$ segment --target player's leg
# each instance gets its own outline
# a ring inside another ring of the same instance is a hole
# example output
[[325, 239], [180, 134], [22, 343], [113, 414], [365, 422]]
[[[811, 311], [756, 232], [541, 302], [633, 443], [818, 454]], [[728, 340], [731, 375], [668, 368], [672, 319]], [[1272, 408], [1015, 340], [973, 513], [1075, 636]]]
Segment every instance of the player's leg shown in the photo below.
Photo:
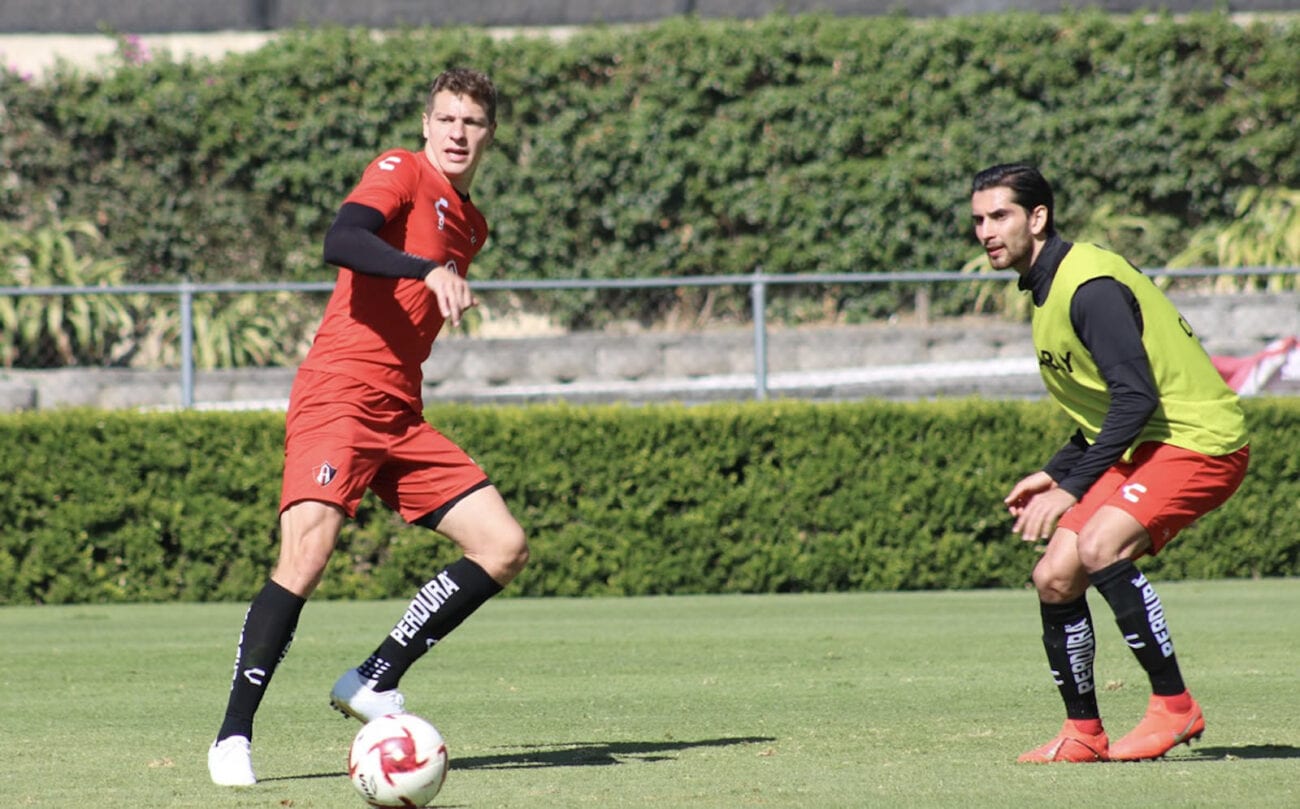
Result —
[[271, 577], [252, 601], [245, 615], [238, 645], [231, 687], [222, 724], [209, 754], [210, 774], [214, 782], [223, 785], [247, 785], [255, 782], [251, 767], [250, 747], [254, 718], [277, 666], [287, 653], [292, 641], [303, 605], [318, 584], [344, 518], [343, 512], [335, 505], [303, 500], [281, 514], [281, 539], [278, 562]]
[[1115, 742], [1110, 749], [1113, 761], [1159, 757], [1176, 745], [1200, 736], [1205, 724], [1201, 709], [1187, 690], [1183, 680], [1162, 603], [1154, 587], [1132, 561], [1152, 548], [1147, 530], [1131, 515], [1118, 508], [1107, 506], [1098, 510], [1080, 534], [1080, 551], [1089, 570], [1089, 579], [1110, 606], [1121, 634], [1148, 677], [1152, 691], [1146, 718], [1136, 729]]
[[1089, 518], [1079, 533], [1079, 551], [1092, 583], [1109, 603], [1121, 632], [1148, 677], [1152, 691], [1146, 713], [1135, 729], [1111, 745], [1111, 758], [1118, 760], [1159, 758], [1175, 746], [1199, 738], [1206, 726], [1202, 711], [1185, 686], [1162, 603], [1152, 583], [1135, 567], [1134, 560], [1146, 553], [1156, 553], [1185, 526], [1224, 502], [1240, 486], [1248, 461], [1248, 449], [1222, 457], [1207, 456], [1166, 445], [1150, 444], [1140, 447], [1124, 484]]
[[1132, 515], [1111, 506], [1103, 506], [1085, 525], [1079, 536], [1079, 549], [1091, 583], [1109, 604], [1122, 635], [1150, 680], [1153, 693], [1165, 696], [1180, 695], [1185, 691], [1161, 601], [1154, 587], [1138, 569], [1133, 560], [1150, 550], [1151, 544], [1147, 531]]
[[467, 494], [443, 514], [422, 524], [435, 529], [455, 542], [464, 553], [462, 558], [450, 564], [421, 589], [399, 621], [377, 650], [373, 659], [379, 661], [382, 671], [373, 672], [378, 688], [394, 687], [412, 663], [451, 632], [483, 604], [498, 593], [521, 572], [528, 559], [528, 549], [524, 533], [495, 487], [486, 485]]
[[344, 377], [301, 371], [294, 383], [286, 426], [286, 451], [281, 493], [279, 558], [271, 577], [253, 601], [244, 619], [226, 713], [209, 757], [209, 769], [214, 783], [233, 785], [253, 783], [249, 749], [253, 721], [275, 668], [288, 650], [303, 605], [319, 583], [345, 517], [353, 514], [382, 458], [370, 448], [370, 412], [365, 399], [375, 393]]
[[524, 533], [496, 489], [485, 482], [415, 523], [436, 530], [453, 540], [465, 554], [422, 586], [388, 635], [362, 665], [344, 674], [334, 686], [331, 697], [336, 708], [363, 721], [404, 709], [404, 697], [396, 690], [400, 680], [412, 664], [510, 582], [523, 569], [529, 555]]
[[412, 524], [438, 531], [456, 543], [465, 555], [439, 572], [417, 591], [402, 616], [370, 657], [361, 666], [344, 674], [332, 689], [331, 700], [337, 709], [364, 720], [405, 706], [396, 685], [411, 665], [520, 573], [529, 556], [524, 532], [483, 470], [464, 451], [430, 425], [407, 411], [407, 415], [394, 414], [386, 465], [373, 478], [371, 489]]
[[1025, 763], [1074, 762], [1100, 761], [1107, 759], [1108, 741], [1102, 726], [1095, 691], [1094, 665], [1096, 648], [1094, 627], [1086, 598], [1087, 578], [1077, 554], [1077, 535], [1072, 531], [1058, 527], [1033, 572], [1033, 579], [1039, 598], [1042, 640], [1051, 672], [1066, 710], [1066, 719], [1060, 732], [1048, 742], [1021, 755], [1018, 760]]

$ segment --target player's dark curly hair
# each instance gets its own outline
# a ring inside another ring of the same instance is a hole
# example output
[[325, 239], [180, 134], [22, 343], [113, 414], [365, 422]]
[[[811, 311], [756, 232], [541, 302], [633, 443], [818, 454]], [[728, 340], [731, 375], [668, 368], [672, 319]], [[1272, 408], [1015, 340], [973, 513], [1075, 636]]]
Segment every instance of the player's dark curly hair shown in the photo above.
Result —
[[1015, 203], [1030, 212], [1041, 205], [1047, 208], [1047, 233], [1054, 232], [1054, 197], [1052, 187], [1035, 166], [1024, 163], [1009, 163], [996, 165], [982, 170], [975, 175], [972, 182], [971, 193], [992, 188], [1003, 187], [1010, 189]]
[[483, 72], [466, 68], [453, 68], [445, 71], [436, 78], [429, 92], [426, 104], [426, 114], [432, 113], [435, 95], [444, 90], [459, 96], [465, 96], [475, 101], [482, 106], [487, 114], [489, 124], [496, 125], [497, 91], [491, 79]]

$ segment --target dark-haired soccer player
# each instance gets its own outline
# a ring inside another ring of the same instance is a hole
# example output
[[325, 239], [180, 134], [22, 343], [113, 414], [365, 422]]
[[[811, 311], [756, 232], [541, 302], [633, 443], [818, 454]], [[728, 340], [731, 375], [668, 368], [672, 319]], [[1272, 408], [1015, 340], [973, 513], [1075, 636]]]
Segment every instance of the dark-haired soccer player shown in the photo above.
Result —
[[295, 378], [287, 417], [278, 563], [245, 616], [226, 713], [209, 754], [210, 777], [219, 785], [255, 784], [250, 748], [254, 716], [278, 663], [288, 650], [303, 605], [319, 583], [345, 519], [352, 517], [367, 487], [410, 523], [440, 532], [456, 543], [465, 554], [426, 583], [367, 660], [342, 675], [331, 691], [331, 704], [362, 721], [404, 709], [398, 683], [411, 664], [520, 573], [529, 555], [524, 533], [483, 471], [461, 449], [423, 420], [421, 366], [445, 321], [456, 325], [475, 301], [464, 275], [489, 234], [486, 221], [470, 199], [470, 186], [496, 128], [496, 89], [486, 75], [456, 68], [440, 74], [431, 87], [423, 116], [424, 145], [420, 152], [394, 148], [375, 157], [343, 203], [324, 241], [324, 258], [341, 269], [311, 350]]
[[[1164, 610], [1154, 587], [1133, 563], [1141, 555], [1158, 553], [1180, 530], [1221, 504], [1238, 488], [1246, 472], [1249, 454], [1242, 410], [1188, 325], [1165, 295], [1123, 257], [1092, 245], [1068, 243], [1054, 231], [1052, 189], [1036, 167], [1010, 163], [982, 170], [973, 179], [971, 205], [974, 232], [995, 269], [1014, 268], [1033, 301], [1032, 335], [1046, 389], [1079, 428], [1042, 469], [1016, 482], [1005, 500], [1022, 540], [1048, 543], [1032, 574], [1039, 597], [1045, 650], [1068, 717], [1056, 738], [1020, 756], [1022, 762], [1155, 759], [1202, 734], [1206, 720], [1183, 683]], [[1135, 729], [1110, 745], [1100, 717], [1094, 681], [1095, 631], [1085, 594], [1092, 585], [1107, 602], [1125, 639], [1149, 678], [1152, 691], [1146, 713]]]

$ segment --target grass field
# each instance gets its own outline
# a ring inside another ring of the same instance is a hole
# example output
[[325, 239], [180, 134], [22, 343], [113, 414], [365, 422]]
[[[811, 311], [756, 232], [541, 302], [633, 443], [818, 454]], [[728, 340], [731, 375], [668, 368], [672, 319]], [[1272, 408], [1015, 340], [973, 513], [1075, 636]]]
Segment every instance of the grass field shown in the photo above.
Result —
[[[496, 599], [413, 669], [404, 682], [409, 708], [435, 722], [449, 741], [453, 768], [436, 807], [700, 807], [999, 807], [1088, 805], [1101, 807], [1300, 806], [1300, 688], [1300, 580], [1257, 581], [1165, 584], [1160, 586], [1185, 672], [1209, 722], [1203, 742], [1155, 763], [1034, 766], [1014, 764], [1015, 755], [1055, 733], [1063, 716], [1039, 646], [1036, 601], [1029, 591], [696, 597], [563, 600]], [[307, 607], [294, 645], [262, 707], [254, 747], [257, 787], [225, 790], [208, 783], [204, 756], [223, 709], [243, 604], [0, 608], [0, 807], [261, 807], [272, 809], [363, 806], [344, 776], [345, 750], [358, 725], [329, 711], [326, 694], [336, 675], [365, 657], [404, 606], [397, 602], [314, 602]], [[1146, 703], [1146, 682], [1094, 595], [1100, 634], [1098, 674], [1109, 732], [1118, 737], [1136, 722]]]

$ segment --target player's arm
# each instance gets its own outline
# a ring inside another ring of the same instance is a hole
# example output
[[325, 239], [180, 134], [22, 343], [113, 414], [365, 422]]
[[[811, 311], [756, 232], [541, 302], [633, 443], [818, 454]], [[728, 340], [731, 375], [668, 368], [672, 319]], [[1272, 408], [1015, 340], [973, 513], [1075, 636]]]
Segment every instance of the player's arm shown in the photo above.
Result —
[[1050, 478], [1058, 483], [1066, 478], [1075, 465], [1082, 457], [1089, 447], [1081, 430], [1076, 430], [1067, 443], [1056, 452], [1043, 468]]
[[1149, 360], [1142, 338], [1141, 312], [1130, 290], [1114, 279], [1099, 278], [1082, 285], [1076, 292], [1071, 304], [1071, 321], [1084, 346], [1089, 350], [1109, 391], [1110, 404], [1098, 436], [1073, 462], [1058, 485], [1079, 499], [1103, 473], [1118, 460], [1138, 436], [1160, 402]]
[[385, 222], [384, 214], [376, 209], [355, 202], [347, 202], [342, 205], [324, 240], [324, 261], [362, 273], [383, 277], [423, 279], [440, 264], [435, 261], [398, 250], [378, 235]]

